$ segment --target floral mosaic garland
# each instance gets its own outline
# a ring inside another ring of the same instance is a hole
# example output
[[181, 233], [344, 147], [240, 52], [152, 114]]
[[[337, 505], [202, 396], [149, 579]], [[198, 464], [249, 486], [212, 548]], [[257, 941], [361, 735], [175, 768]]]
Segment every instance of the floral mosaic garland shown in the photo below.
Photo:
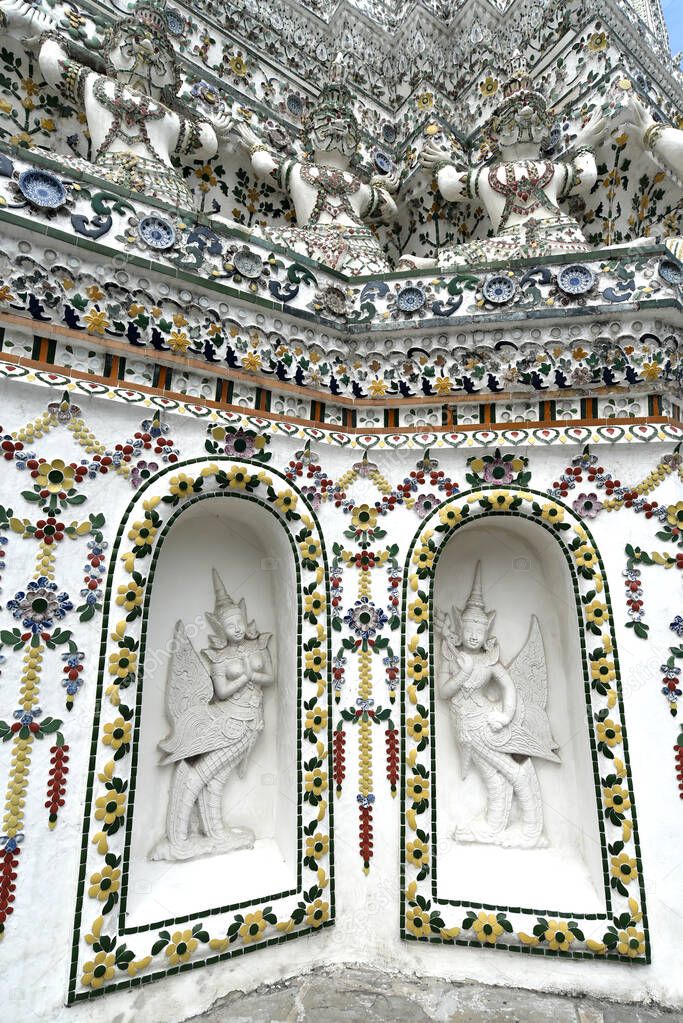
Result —
[[[421, 606], [419, 622], [413, 617], [404, 620], [402, 645], [404, 672], [402, 723], [404, 750], [402, 776], [402, 813], [405, 824], [405, 843], [402, 851], [403, 935], [406, 939], [508, 948], [535, 954], [614, 958], [632, 963], [650, 962], [644, 890], [631, 783], [616, 647], [605, 571], [591, 535], [573, 511], [547, 495], [517, 487], [478, 489], [449, 499], [427, 518], [414, 538], [406, 560], [404, 604], [418, 596]], [[590, 708], [589, 732], [596, 757], [596, 793], [603, 829], [603, 871], [613, 906], [596, 920], [558, 911], [554, 920], [526, 910], [461, 905], [458, 910], [439, 897], [432, 877], [435, 864], [433, 790], [435, 786], [434, 717], [434, 643], [424, 638], [432, 620], [434, 579], [439, 557], [448, 539], [464, 524], [491, 515], [520, 515], [556, 536], [579, 591], [577, 611], [588, 649], [584, 669], [584, 685]]]
[[329, 835], [327, 713], [328, 632], [325, 613], [318, 607], [305, 613], [299, 634], [301, 761], [302, 802], [298, 808], [302, 880], [297, 893], [271, 897], [267, 905], [256, 897], [246, 914], [229, 909], [211, 911], [211, 933], [202, 922], [178, 929], [161, 929], [155, 934], [137, 927], [134, 934], [122, 934], [116, 909], [126, 878], [126, 843], [129, 839], [134, 770], [131, 751], [139, 728], [142, 688], [140, 681], [142, 630], [156, 557], [173, 520], [196, 501], [219, 497], [255, 501], [275, 515], [290, 537], [300, 573], [297, 592], [325, 587], [325, 555], [317, 523], [307, 512], [304, 498], [292, 490], [285, 477], [259, 463], [218, 457], [214, 464], [200, 458], [168, 468], [143, 485], [124, 518], [113, 550], [109, 586], [118, 596], [104, 614], [103, 655], [93, 741], [97, 764], [90, 781], [83, 848], [85, 859], [79, 883], [85, 906], [77, 912], [75, 927], [78, 937], [70, 980], [69, 999], [74, 1002], [102, 990], [141, 982], [252, 948], [319, 929], [333, 920], [333, 860]]

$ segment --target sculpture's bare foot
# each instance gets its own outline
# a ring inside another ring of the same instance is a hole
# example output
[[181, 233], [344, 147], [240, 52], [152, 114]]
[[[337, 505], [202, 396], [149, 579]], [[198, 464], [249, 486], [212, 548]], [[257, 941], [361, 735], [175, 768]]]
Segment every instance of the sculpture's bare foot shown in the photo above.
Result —
[[488, 844], [497, 843], [500, 839], [499, 833], [494, 833], [486, 823], [481, 823], [468, 826], [456, 827], [453, 837], [456, 842], [467, 843], [477, 843]]
[[543, 835], [531, 836], [513, 832], [503, 836], [500, 843], [507, 848], [518, 848], [522, 849], [537, 848], [547, 848], [549, 844], [547, 838]]
[[149, 855], [150, 860], [182, 861], [209, 855], [214, 855], [242, 849], [250, 849], [254, 847], [255, 836], [251, 828], [235, 827], [226, 829], [223, 835], [219, 837], [212, 837], [199, 834], [190, 835], [183, 843], [172, 843], [166, 838], [159, 841]]

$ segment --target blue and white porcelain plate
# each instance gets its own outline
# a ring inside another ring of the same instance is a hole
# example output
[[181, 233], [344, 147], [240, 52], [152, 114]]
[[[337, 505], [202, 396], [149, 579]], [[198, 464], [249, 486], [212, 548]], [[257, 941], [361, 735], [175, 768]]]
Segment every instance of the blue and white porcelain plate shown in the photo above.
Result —
[[582, 295], [586, 294], [592, 290], [595, 284], [596, 278], [592, 270], [587, 266], [580, 264], [576, 264], [564, 268], [557, 274], [557, 283], [560, 290], [569, 295]]
[[259, 278], [263, 271], [263, 261], [258, 255], [247, 248], [243, 247], [236, 252], [233, 260], [236, 271], [243, 277], [247, 279], [254, 280]]
[[683, 284], [683, 266], [672, 259], [662, 259], [659, 265], [659, 275], [665, 282], [671, 285], [677, 286]]
[[18, 186], [21, 193], [29, 202], [38, 207], [45, 209], [59, 209], [67, 200], [67, 193], [65, 187], [57, 176], [49, 172], [35, 169], [24, 170], [19, 176]]
[[160, 251], [170, 249], [176, 242], [176, 233], [174, 227], [169, 221], [157, 216], [147, 216], [140, 221], [137, 229], [140, 239], [151, 248]]
[[512, 300], [515, 294], [516, 286], [514, 280], [507, 276], [503, 275], [495, 275], [488, 278], [483, 285], [482, 292], [485, 299], [489, 302], [496, 305], [502, 305], [507, 303]]
[[403, 288], [397, 293], [396, 300], [396, 305], [399, 310], [406, 313], [410, 313], [418, 311], [425, 305], [426, 297], [421, 288], [412, 285]]

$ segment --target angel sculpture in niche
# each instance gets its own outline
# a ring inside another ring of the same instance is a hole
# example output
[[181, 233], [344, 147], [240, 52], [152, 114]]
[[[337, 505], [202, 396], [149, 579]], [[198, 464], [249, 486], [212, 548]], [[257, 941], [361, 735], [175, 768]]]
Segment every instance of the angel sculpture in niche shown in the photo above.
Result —
[[[481, 580], [481, 566], [478, 562], [471, 591], [464, 609], [435, 613], [435, 624], [442, 637], [439, 689], [442, 697], [450, 701], [451, 722], [462, 760], [463, 779], [474, 766], [486, 787], [487, 806], [483, 817], [455, 830], [455, 841], [496, 844], [507, 847], [544, 847], [542, 798], [533, 758], [540, 758], [556, 763], [560, 761], [545, 708], [547, 700], [547, 671], [542, 637], [537, 619], [532, 615], [528, 638], [523, 648], [507, 667], [502, 663], [497, 640], [489, 634], [496, 612], [485, 610]], [[510, 825], [514, 805], [518, 811], [519, 825]]]
[[[209, 637], [210, 646], [198, 656], [188, 638], [182, 621], [176, 623], [166, 695], [167, 712], [172, 727], [171, 734], [158, 745], [166, 755], [161, 765], [175, 764], [168, 801], [165, 837], [151, 850], [150, 859], [183, 860], [203, 855], [253, 847], [255, 837], [250, 828], [225, 826], [222, 815], [222, 794], [229, 777], [235, 770], [239, 778], [244, 776], [249, 755], [264, 725], [262, 688], [275, 682], [273, 663], [268, 647], [272, 634], [259, 633], [254, 622], [248, 622], [244, 599], [234, 603], [214, 568], [213, 577], [215, 600], [214, 612], [205, 614], [214, 634]], [[193, 818], [196, 810], [198, 828]]]

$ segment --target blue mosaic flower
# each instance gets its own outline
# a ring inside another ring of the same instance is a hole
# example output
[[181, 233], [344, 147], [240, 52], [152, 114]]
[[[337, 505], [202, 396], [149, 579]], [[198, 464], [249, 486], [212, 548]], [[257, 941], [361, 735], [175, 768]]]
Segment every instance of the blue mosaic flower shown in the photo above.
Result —
[[670, 624], [669, 628], [679, 637], [683, 637], [683, 616], [677, 615], [674, 619]]
[[343, 619], [344, 622], [359, 639], [366, 640], [373, 638], [377, 633], [388, 621], [388, 617], [384, 611], [370, 602], [368, 597], [363, 597], [355, 602], [354, 607], [347, 612]]
[[15, 619], [21, 619], [24, 627], [35, 634], [51, 629], [56, 621], [63, 619], [67, 613], [73, 609], [73, 604], [66, 592], [57, 593], [57, 584], [50, 581], [45, 575], [28, 583], [27, 591], [18, 591], [13, 599], [7, 602], [7, 609], [11, 611]]
[[5, 835], [0, 836], [0, 847], [2, 847], [5, 852], [11, 853], [16, 851], [18, 847], [23, 841], [24, 837], [24, 833], [19, 833], [11, 838], [9, 836]]

